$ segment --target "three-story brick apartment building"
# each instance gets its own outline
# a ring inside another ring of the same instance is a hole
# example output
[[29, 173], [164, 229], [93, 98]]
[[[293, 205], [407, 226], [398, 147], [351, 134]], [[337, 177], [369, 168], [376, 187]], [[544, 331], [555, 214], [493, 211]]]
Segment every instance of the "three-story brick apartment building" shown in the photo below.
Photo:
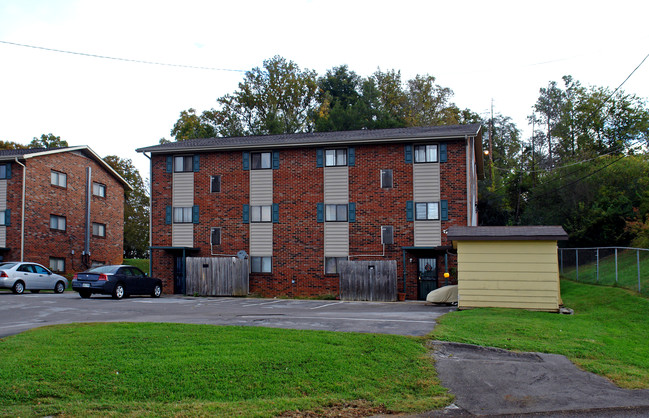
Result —
[[87, 146], [75, 146], [67, 148], [0, 150], [0, 258], [5, 261], [25, 260], [40, 263], [57, 272], [74, 272], [83, 270], [94, 264], [122, 263], [123, 255], [124, 212], [124, 191], [131, 188], [126, 181]]
[[409, 298], [424, 298], [428, 291], [444, 283], [443, 274], [454, 262], [445, 232], [450, 225], [477, 225], [477, 181], [483, 172], [481, 133], [480, 124], [465, 125], [222, 138], [196, 139], [141, 148], [138, 152], [151, 153], [151, 267], [153, 276], [163, 278], [166, 293], [184, 293], [185, 258], [231, 256], [244, 251], [249, 255], [249, 291], [269, 296], [307, 296], [339, 293], [338, 263], [342, 260], [396, 260], [400, 292], [405, 289]]

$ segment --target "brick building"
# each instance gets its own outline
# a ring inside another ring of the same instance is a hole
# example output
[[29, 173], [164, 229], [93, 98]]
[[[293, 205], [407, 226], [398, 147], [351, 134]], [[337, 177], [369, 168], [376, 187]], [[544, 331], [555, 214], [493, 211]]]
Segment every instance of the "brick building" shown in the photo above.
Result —
[[65, 148], [43, 149], [0, 150], [0, 256], [3, 261], [22, 260], [40, 263], [57, 272], [68, 273], [84, 270], [94, 264], [122, 263], [123, 257], [124, 209], [124, 191], [131, 188], [127, 182], [86, 145]]
[[211, 257], [232, 256], [243, 250], [249, 255], [249, 291], [267, 296], [307, 296], [329, 294], [337, 295], [339, 291], [338, 263], [342, 260], [396, 260], [399, 290], [412, 299], [423, 299], [428, 291], [446, 282], [442, 275], [455, 263], [445, 232], [450, 225], [477, 225], [477, 180], [483, 173], [481, 133], [480, 124], [466, 125], [260, 136], [253, 137], [196, 139], [141, 148], [138, 152], [149, 153], [151, 160], [152, 213], [151, 228], [151, 274], [164, 280], [165, 293], [184, 293], [185, 257]]

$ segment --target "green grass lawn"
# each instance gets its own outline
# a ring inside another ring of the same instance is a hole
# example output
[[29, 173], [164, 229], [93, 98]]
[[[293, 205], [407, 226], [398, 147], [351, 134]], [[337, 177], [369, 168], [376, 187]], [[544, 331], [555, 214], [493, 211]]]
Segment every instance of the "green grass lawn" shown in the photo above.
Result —
[[75, 416], [184, 416], [207, 415], [272, 416], [294, 410], [322, 412], [329, 409], [353, 408], [368, 414], [390, 411], [423, 411], [444, 406], [452, 399], [439, 384], [424, 339], [384, 335], [272, 329], [252, 327], [224, 327], [201, 325], [137, 323], [99, 323], [43, 327], [0, 340], [0, 406], [0, 416], [39, 416], [52, 415]]
[[[612, 250], [601, 250], [599, 264], [599, 277], [597, 262], [580, 265], [578, 271], [573, 267], [564, 267], [562, 276], [568, 279], [581, 282], [602, 284], [622, 287], [636, 291], [638, 291], [638, 255], [640, 262], [640, 289], [642, 294], [649, 295], [649, 251], [623, 250], [619, 249], [618, 254], [617, 265], [618, 271], [616, 283], [615, 264], [615, 257]], [[588, 255], [591, 259], [595, 259], [595, 253], [593, 249]], [[582, 259], [587, 255], [582, 252], [580, 258]]]
[[149, 274], [149, 259], [123, 259], [123, 264], [137, 267], [145, 273]]
[[520, 351], [531, 351], [562, 354], [583, 369], [606, 376], [620, 386], [627, 388], [649, 388], [649, 300], [621, 288], [590, 285], [563, 280], [561, 284], [562, 296], [565, 306], [574, 309], [575, 315], [568, 315], [507, 309], [478, 309], [454, 312], [441, 318], [432, 335], [436, 339], [497, 347]]

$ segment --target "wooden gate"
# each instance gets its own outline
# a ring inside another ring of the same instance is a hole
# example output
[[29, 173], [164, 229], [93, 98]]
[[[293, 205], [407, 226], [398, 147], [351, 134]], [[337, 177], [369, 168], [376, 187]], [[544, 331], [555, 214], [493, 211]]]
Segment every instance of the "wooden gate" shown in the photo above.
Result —
[[338, 261], [338, 266], [340, 278], [340, 298], [343, 300], [366, 301], [396, 301], [397, 297], [397, 265], [395, 260], [365, 261], [346, 261]]
[[186, 294], [190, 295], [211, 296], [246, 296], [249, 292], [248, 260], [234, 257], [188, 257], [186, 260]]

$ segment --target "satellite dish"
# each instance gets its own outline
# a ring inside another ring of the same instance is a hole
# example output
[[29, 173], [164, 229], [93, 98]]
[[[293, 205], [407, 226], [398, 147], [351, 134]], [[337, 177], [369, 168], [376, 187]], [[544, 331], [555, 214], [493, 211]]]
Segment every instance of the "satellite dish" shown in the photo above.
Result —
[[241, 250], [237, 252], [237, 257], [242, 260], [246, 259], [248, 256], [248, 255], [245, 250]]

